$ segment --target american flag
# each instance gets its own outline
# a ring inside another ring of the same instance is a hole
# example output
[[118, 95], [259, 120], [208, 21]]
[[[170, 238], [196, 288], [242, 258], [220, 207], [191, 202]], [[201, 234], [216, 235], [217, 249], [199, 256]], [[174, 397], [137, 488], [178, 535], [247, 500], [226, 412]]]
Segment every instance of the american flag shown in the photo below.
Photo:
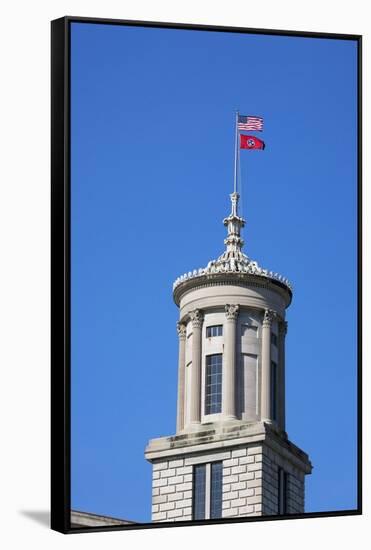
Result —
[[238, 130], [243, 131], [249, 130], [252, 131], [262, 131], [263, 127], [263, 118], [255, 116], [248, 116], [238, 115], [238, 125], [237, 123]]

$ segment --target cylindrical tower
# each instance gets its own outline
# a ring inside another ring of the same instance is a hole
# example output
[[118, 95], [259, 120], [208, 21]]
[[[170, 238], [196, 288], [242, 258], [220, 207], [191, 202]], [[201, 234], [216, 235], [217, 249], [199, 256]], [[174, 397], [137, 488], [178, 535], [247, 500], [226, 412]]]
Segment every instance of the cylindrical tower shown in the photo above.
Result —
[[262, 420], [274, 424], [277, 429], [284, 430], [284, 332], [281, 327], [285, 325], [285, 309], [291, 303], [292, 292], [289, 282], [277, 274], [262, 269], [241, 252], [243, 244], [240, 233], [245, 222], [238, 214], [238, 193], [232, 193], [232, 213], [223, 222], [228, 228], [228, 235], [225, 241], [227, 249], [218, 260], [209, 262], [207, 267], [182, 276], [174, 283], [174, 299], [180, 310], [180, 324], [184, 327], [186, 336], [179, 346], [183, 350], [179, 355], [179, 373], [184, 372], [179, 378], [179, 388], [178, 419], [177, 432], [185, 432], [194, 429], [205, 423], [235, 421], [241, 422]]
[[177, 427], [175, 436], [150, 441], [145, 457], [153, 463], [153, 521], [166, 521], [271, 514], [297, 513], [304, 511], [304, 475], [311, 472], [311, 465], [306, 454], [289, 442], [285, 430], [285, 338], [287, 327], [285, 312], [292, 300], [292, 289], [288, 280], [277, 274], [262, 268], [242, 252], [243, 242], [240, 233], [246, 222], [238, 213], [238, 192], [231, 193], [232, 210], [223, 223], [227, 227], [226, 250], [218, 259], [209, 262], [207, 266], [179, 277], [174, 283], [173, 296], [179, 310], [178, 332], [179, 337]]

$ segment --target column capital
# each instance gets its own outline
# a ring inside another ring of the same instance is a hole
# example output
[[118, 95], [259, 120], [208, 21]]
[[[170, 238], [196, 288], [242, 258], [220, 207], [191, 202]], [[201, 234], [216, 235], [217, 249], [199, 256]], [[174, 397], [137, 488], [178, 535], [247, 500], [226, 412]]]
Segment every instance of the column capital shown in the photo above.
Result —
[[227, 320], [236, 320], [238, 316], [239, 312], [239, 305], [237, 304], [226, 304], [225, 307], [225, 314], [227, 318]]
[[263, 322], [263, 326], [270, 327], [271, 327], [272, 322], [273, 320], [276, 316], [277, 315], [275, 311], [268, 309], [267, 308], [264, 312]]
[[202, 311], [198, 309], [192, 310], [189, 314], [192, 324], [193, 328], [201, 328], [203, 320], [203, 316], [204, 318]]
[[186, 337], [186, 324], [181, 322], [177, 322], [177, 329], [178, 335], [180, 339], [185, 339]]

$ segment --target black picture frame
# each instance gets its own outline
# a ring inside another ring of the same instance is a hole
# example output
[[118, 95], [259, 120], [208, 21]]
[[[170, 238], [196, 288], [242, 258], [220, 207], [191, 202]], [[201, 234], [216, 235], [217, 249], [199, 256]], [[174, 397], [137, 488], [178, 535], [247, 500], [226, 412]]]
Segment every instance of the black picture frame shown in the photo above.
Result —
[[357, 382], [358, 404], [357, 408], [358, 426], [357, 458], [358, 472], [357, 480], [358, 492], [357, 509], [328, 512], [309, 513], [285, 516], [288, 520], [362, 514], [362, 359], [361, 355], [362, 343], [362, 179], [361, 171], [362, 165], [362, 36], [355, 35], [216, 26], [78, 17], [67, 16], [52, 21], [51, 26], [51, 251], [51, 528], [62, 533], [71, 533], [171, 527], [202, 524], [269, 521], [283, 518], [274, 516], [167, 523], [151, 523], [102, 527], [70, 528], [71, 489], [70, 438], [71, 434], [70, 355], [71, 349], [70, 328], [70, 302], [71, 296], [70, 273], [70, 249], [71, 245], [70, 222], [70, 108], [70, 27], [73, 22], [145, 27], [214, 32], [241, 33], [350, 40], [357, 42], [358, 56], [358, 110], [357, 114], [358, 134], [357, 238], [357, 260], [358, 266], [357, 299], [358, 335]]

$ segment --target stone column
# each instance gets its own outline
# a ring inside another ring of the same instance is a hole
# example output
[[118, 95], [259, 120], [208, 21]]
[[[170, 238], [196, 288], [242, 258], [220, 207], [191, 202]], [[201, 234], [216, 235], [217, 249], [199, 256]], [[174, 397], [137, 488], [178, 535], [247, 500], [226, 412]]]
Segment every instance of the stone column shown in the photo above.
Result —
[[178, 387], [177, 410], [177, 426], [176, 428], [177, 432], [181, 431], [184, 427], [184, 404], [185, 372], [185, 360], [186, 338], [186, 324], [178, 322], [177, 324], [177, 328], [179, 339], [179, 349], [178, 372]]
[[236, 400], [235, 396], [236, 372], [236, 328], [239, 309], [239, 305], [233, 305], [227, 304], [225, 307], [226, 320], [224, 334], [223, 374], [222, 381], [222, 412], [225, 418], [230, 419], [236, 419]]
[[278, 424], [281, 429], [285, 431], [285, 338], [287, 331], [287, 322], [282, 320], [278, 323], [279, 343], [278, 376], [278, 381], [277, 379], [278, 387]]
[[267, 309], [264, 313], [262, 328], [262, 344], [261, 361], [262, 365], [261, 404], [261, 417], [263, 421], [271, 422], [271, 368], [271, 329], [274, 312]]
[[200, 423], [201, 419], [201, 366], [202, 358], [201, 353], [203, 313], [197, 309], [189, 313], [193, 328], [192, 345], [192, 360], [191, 383], [190, 423], [195, 424]]

